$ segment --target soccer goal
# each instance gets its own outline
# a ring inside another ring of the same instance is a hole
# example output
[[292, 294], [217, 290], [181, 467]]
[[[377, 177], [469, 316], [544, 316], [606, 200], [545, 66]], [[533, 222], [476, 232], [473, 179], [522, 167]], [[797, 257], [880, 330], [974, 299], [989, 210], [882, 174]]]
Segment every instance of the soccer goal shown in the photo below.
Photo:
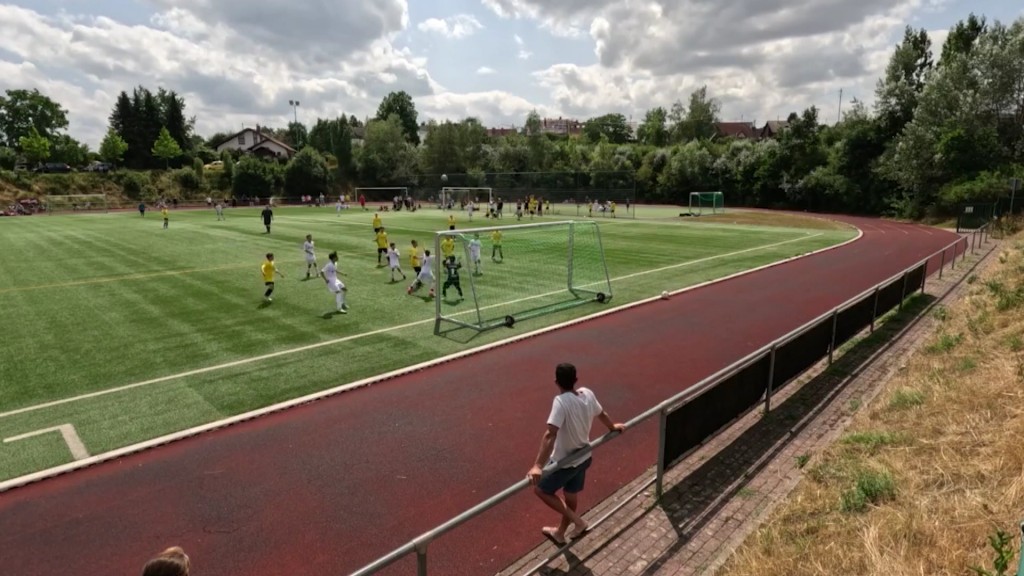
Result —
[[404, 200], [408, 195], [408, 187], [356, 187], [354, 190], [354, 204], [362, 196], [366, 197], [367, 201], [374, 202], [384, 201], [393, 202], [395, 196], [399, 196]]
[[453, 205], [455, 210], [461, 209], [462, 202], [473, 201], [477, 203], [489, 204], [493, 199], [493, 192], [492, 188], [486, 187], [442, 187], [440, 197], [440, 204], [442, 209], [447, 209]]
[[[523, 320], [592, 303], [607, 303], [613, 296], [598, 224], [586, 221], [553, 222], [436, 232], [433, 253], [437, 255], [435, 274], [435, 334], [440, 335], [461, 328], [482, 331], [502, 326], [510, 327]], [[443, 261], [447, 249], [460, 267], [450, 271]], [[453, 281], [454, 275], [458, 276], [458, 288]]]
[[689, 213], [692, 215], [702, 215], [706, 213], [715, 214], [724, 212], [724, 194], [719, 191], [710, 191], [708, 192], [691, 192], [689, 196]]
[[75, 211], [106, 212], [111, 208], [110, 201], [106, 194], [63, 194], [59, 195], [50, 195], [45, 198], [45, 208], [48, 213]]

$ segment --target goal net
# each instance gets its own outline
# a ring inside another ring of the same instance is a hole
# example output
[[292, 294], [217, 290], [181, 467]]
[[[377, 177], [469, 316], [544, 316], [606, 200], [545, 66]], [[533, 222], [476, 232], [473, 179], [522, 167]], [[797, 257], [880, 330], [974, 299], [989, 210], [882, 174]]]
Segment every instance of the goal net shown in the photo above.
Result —
[[689, 196], [689, 211], [691, 215], [716, 214], [724, 212], [724, 194], [719, 191], [711, 191], [709, 192], [691, 192]]
[[117, 208], [117, 206], [111, 206], [110, 200], [106, 194], [65, 194], [60, 195], [51, 195], [46, 197], [44, 201], [47, 213], [78, 211], [101, 212], [106, 212], [111, 208]]
[[439, 199], [439, 204], [442, 210], [450, 209], [461, 210], [468, 202], [472, 201], [481, 212], [486, 212], [486, 207], [493, 199], [493, 192], [492, 188], [484, 187], [442, 187]]
[[597, 222], [564, 221], [556, 222], [442, 231], [436, 233], [433, 253], [437, 255], [435, 275], [435, 334], [447, 333], [461, 327], [481, 331], [501, 326], [511, 327], [517, 322], [587, 304], [608, 302], [613, 295]]

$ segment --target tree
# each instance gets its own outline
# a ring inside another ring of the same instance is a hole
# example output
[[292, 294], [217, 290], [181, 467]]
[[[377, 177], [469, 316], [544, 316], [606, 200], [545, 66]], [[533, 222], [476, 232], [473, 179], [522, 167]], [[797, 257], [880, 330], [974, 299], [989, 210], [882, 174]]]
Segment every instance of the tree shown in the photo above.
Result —
[[112, 126], [108, 131], [101, 143], [99, 151], [101, 157], [107, 162], [114, 165], [118, 165], [122, 162], [124, 155], [128, 148], [128, 144], [124, 140]]
[[640, 143], [655, 146], [665, 146], [668, 142], [668, 133], [667, 124], [668, 114], [664, 107], [656, 107], [647, 111], [642, 122], [638, 128], [637, 133], [637, 138]]
[[128, 145], [123, 163], [130, 168], [141, 169], [159, 166], [158, 161], [150, 152], [152, 144], [160, 135], [162, 129], [166, 129], [180, 150], [192, 150], [191, 136], [194, 119], [186, 119], [184, 115], [185, 100], [174, 92], [159, 88], [156, 94], [142, 86], [137, 86], [130, 95], [124, 91], [120, 93], [109, 118], [109, 125]]
[[336, 171], [336, 177], [339, 182], [346, 182], [354, 178], [355, 172], [353, 164], [352, 131], [349, 124], [349, 120], [345, 115], [341, 115], [337, 118], [332, 120], [318, 118], [308, 136], [308, 145], [314, 148], [323, 154], [331, 154], [337, 162]]
[[81, 166], [87, 163], [90, 151], [87, 145], [79, 142], [67, 134], [60, 134], [51, 138], [50, 161], [66, 163], [71, 166]]
[[180, 147], [170, 134], [166, 127], [160, 129], [160, 132], [152, 147], [152, 152], [154, 156], [165, 161], [165, 166], [169, 168], [169, 161], [180, 156], [183, 153]]
[[301, 150], [290, 160], [285, 169], [284, 176], [284, 190], [287, 195], [296, 196], [307, 194], [316, 196], [327, 191], [328, 174], [326, 162], [322, 155], [313, 147], [306, 147]]
[[931, 41], [925, 29], [915, 31], [908, 26], [905, 31], [903, 40], [896, 49], [887, 66], [884, 78], [879, 80], [876, 87], [876, 101], [875, 105], [881, 126], [887, 139], [895, 138], [913, 118], [919, 95], [924, 88], [927, 75], [932, 68]]
[[252, 197], [257, 196], [266, 197], [272, 194], [275, 187], [275, 176], [273, 172], [273, 164], [259, 159], [251, 155], [247, 155], [242, 157], [234, 167], [232, 179], [232, 190], [235, 197], [248, 196]]
[[61, 105], [41, 93], [36, 89], [30, 90], [7, 90], [4, 97], [0, 97], [0, 143], [11, 148], [20, 149], [20, 142], [23, 137], [29, 137], [33, 128], [36, 135], [48, 140], [59, 134], [68, 127], [67, 112]]
[[966, 21], [961, 20], [951, 29], [943, 45], [939, 62], [939, 66], [943, 66], [958, 55], [969, 55], [975, 46], [978, 40], [987, 30], [985, 17], [978, 18], [975, 14], [971, 13]]
[[416, 153], [410, 144], [405, 141], [405, 135], [398, 115], [392, 114], [385, 120], [373, 120], [366, 125], [364, 143], [358, 150], [357, 156], [361, 181], [383, 186], [396, 185], [407, 185], [416, 173]]
[[191, 150], [191, 124], [185, 117], [185, 103], [183, 98], [173, 91], [168, 91], [161, 87], [158, 91], [156, 97], [159, 104], [160, 118], [162, 124], [182, 150]]
[[[676, 142], [711, 139], [715, 134], [715, 125], [718, 121], [718, 116], [720, 109], [720, 104], [714, 99], [707, 96], [707, 86], [703, 86], [691, 94], [689, 104], [684, 115], [673, 128]], [[673, 110], [677, 115], [677, 111]]]
[[298, 150], [300, 150], [307, 145], [309, 138], [307, 129], [305, 125], [299, 122], [290, 122], [287, 127], [288, 139], [291, 145]]
[[49, 158], [51, 145], [50, 141], [39, 133], [34, 126], [30, 126], [28, 134], [20, 138], [18, 144], [19, 148], [24, 154], [27, 160], [33, 164], [39, 164]]
[[596, 117], [591, 119], [584, 125], [583, 132], [584, 137], [591, 143], [598, 143], [605, 139], [612, 144], [624, 144], [628, 142], [632, 139], [632, 133], [625, 116], [621, 114], [613, 113]]
[[410, 95], [404, 91], [388, 93], [379, 106], [376, 117], [377, 120], [386, 120], [393, 115], [397, 116], [406, 141], [414, 145], [420, 145], [418, 114]]

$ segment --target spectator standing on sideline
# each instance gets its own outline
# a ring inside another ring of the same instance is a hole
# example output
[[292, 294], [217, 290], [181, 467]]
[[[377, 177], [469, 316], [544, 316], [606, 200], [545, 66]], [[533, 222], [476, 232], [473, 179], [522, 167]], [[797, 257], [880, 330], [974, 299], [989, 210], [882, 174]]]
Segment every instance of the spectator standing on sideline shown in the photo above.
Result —
[[[566, 537], [573, 539], [581, 537], [590, 526], [577, 514], [578, 495], [584, 488], [586, 472], [592, 461], [591, 452], [584, 449], [589, 447], [591, 427], [595, 416], [612, 432], [621, 432], [625, 430], [624, 424], [613, 422], [604, 410], [591, 390], [584, 387], [576, 389], [577, 377], [575, 365], [564, 363], [555, 368], [555, 381], [559, 394], [555, 396], [537, 457], [527, 476], [537, 495], [546, 505], [561, 515], [560, 524], [555, 527], [542, 527], [542, 534], [557, 545], [565, 545]], [[558, 462], [561, 467], [542, 480], [543, 468], [546, 464]], [[567, 534], [570, 525], [575, 529]], [[557, 496], [560, 489], [564, 497]]]
[[176, 546], [167, 549], [147, 562], [143, 570], [143, 576], [189, 576], [190, 570], [190, 560], [181, 547]]
[[271, 226], [273, 219], [273, 212], [269, 203], [267, 205], [261, 213], [262, 220], [266, 229], [266, 234], [270, 234], [271, 230]]

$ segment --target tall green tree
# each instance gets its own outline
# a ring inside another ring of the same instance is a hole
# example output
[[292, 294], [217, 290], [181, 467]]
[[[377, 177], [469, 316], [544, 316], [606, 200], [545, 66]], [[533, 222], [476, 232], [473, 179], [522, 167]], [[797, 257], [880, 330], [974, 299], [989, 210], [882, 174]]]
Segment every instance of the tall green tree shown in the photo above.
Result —
[[357, 159], [359, 166], [360, 181], [383, 186], [395, 185], [400, 186], [407, 185], [415, 176], [417, 169], [417, 157], [415, 149], [408, 143], [399, 116], [391, 113], [386, 120], [374, 120], [367, 124], [363, 145], [358, 148]]
[[55, 162], [60, 162], [65, 163], [71, 166], [81, 166], [87, 163], [90, 153], [88, 145], [81, 143], [70, 136], [66, 134], [58, 134], [50, 139], [51, 144], [50, 159]]
[[308, 144], [309, 136], [306, 126], [300, 122], [289, 122], [287, 127], [288, 139], [289, 142], [295, 149], [300, 150]]
[[919, 96], [925, 85], [927, 76], [933, 67], [930, 38], [925, 29], [915, 30], [907, 26], [902, 42], [895, 50], [887, 66], [884, 77], [878, 81], [875, 92], [876, 100], [875, 105], [881, 126], [887, 139], [895, 138], [909, 122], [913, 119]]
[[175, 92], [166, 90], [162, 87], [157, 90], [156, 98], [159, 104], [160, 118], [162, 124], [182, 150], [188, 150], [192, 149], [191, 142], [192, 122], [185, 117], [185, 100]]
[[101, 143], [99, 150], [100, 156], [107, 162], [116, 166], [121, 163], [128, 148], [128, 144], [124, 140], [112, 126], [108, 131]]
[[651, 109], [646, 112], [644, 118], [637, 131], [637, 140], [643, 144], [655, 146], [663, 146], [667, 144], [669, 139], [669, 134], [667, 126], [668, 117], [668, 113], [665, 108], [659, 106]]
[[323, 156], [312, 146], [307, 146], [301, 150], [288, 162], [284, 172], [284, 190], [286, 194], [293, 196], [308, 194], [316, 196], [327, 192], [328, 176], [327, 164]]
[[182, 150], [178, 144], [170, 134], [167, 128], [161, 128], [157, 139], [155, 140], [151, 150], [153, 155], [165, 162], [165, 167], [169, 167], [169, 161], [182, 155]]
[[969, 55], [975, 46], [978, 40], [987, 30], [986, 20], [983, 16], [979, 18], [972, 12], [966, 20], [961, 20], [951, 28], [943, 45], [938, 65], [942, 66], [957, 56]]
[[382, 101], [378, 108], [376, 118], [378, 120], [386, 121], [392, 115], [397, 117], [406, 141], [414, 145], [420, 145], [418, 114], [411, 96], [406, 91], [390, 92]]
[[[706, 140], [712, 138], [715, 134], [715, 125], [719, 120], [720, 105], [717, 100], [708, 96], [707, 87], [703, 86], [691, 93], [688, 105], [685, 109], [685, 113], [673, 127], [673, 139], [677, 142], [684, 142], [692, 140]], [[674, 110], [677, 116], [680, 111]]]
[[0, 99], [0, 144], [19, 150], [21, 138], [29, 136], [33, 128], [36, 134], [46, 139], [55, 137], [68, 127], [67, 111], [58, 103], [37, 90], [8, 89]]
[[353, 159], [353, 134], [349, 124], [349, 119], [343, 114], [332, 120], [318, 118], [308, 136], [308, 144], [322, 153], [333, 155], [337, 162], [335, 177], [339, 183], [351, 182], [355, 177], [355, 171]]
[[34, 126], [30, 126], [27, 135], [20, 137], [18, 144], [19, 148], [30, 163], [35, 164], [41, 163], [49, 158], [51, 145], [50, 141], [39, 133]]
[[624, 144], [628, 142], [632, 139], [632, 133], [625, 116], [621, 114], [612, 113], [593, 118], [586, 122], [583, 129], [583, 135], [590, 143], [597, 143], [602, 141], [602, 138], [613, 144]]

